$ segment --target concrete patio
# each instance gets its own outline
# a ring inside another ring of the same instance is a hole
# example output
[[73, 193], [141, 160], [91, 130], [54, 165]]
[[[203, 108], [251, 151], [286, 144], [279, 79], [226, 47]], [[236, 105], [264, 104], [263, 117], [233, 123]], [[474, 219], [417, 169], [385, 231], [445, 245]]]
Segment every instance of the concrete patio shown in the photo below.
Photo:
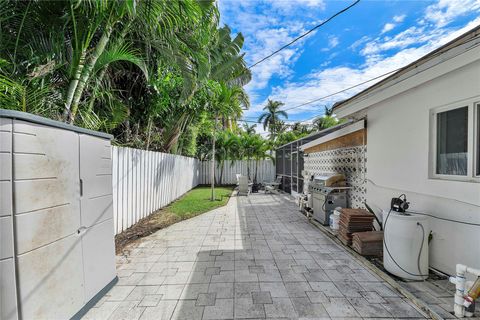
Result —
[[424, 318], [423, 314], [411, 303], [378, 277], [366, 269], [341, 247], [334, 243], [301, 215], [290, 197], [280, 194], [266, 195], [262, 193], [243, 197], [232, 197], [226, 206], [171, 226], [139, 241], [139, 245], [117, 257], [119, 282], [85, 315], [84, 319], [271, 319], [411, 318]]

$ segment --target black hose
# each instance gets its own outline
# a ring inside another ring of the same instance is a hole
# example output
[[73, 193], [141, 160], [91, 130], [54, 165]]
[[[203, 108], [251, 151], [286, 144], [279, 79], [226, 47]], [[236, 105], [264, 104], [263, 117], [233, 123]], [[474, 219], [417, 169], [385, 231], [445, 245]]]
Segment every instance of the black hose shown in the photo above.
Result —
[[380, 231], [384, 229], [383, 228], [382, 224], [375, 213], [367, 203], [365, 200], [364, 204], [368, 211], [374, 215], [375, 219], [377, 222], [380, 228]]
[[417, 265], [419, 273], [421, 274], [420, 260], [422, 251], [423, 249], [425, 235], [425, 231], [423, 225], [419, 222], [417, 222], [417, 225], [421, 227], [422, 231], [422, 241], [419, 252], [417, 260]]

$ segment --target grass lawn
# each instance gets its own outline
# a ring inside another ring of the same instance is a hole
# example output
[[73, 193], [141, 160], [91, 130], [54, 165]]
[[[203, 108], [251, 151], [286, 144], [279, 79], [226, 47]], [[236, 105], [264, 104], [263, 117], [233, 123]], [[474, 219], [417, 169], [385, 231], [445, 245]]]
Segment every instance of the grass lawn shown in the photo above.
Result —
[[159, 230], [169, 226], [175, 223], [195, 216], [225, 205], [228, 201], [233, 190], [233, 186], [215, 187], [215, 201], [210, 201], [211, 191], [210, 187], [198, 187], [193, 189], [180, 198], [169, 205], [141, 220], [133, 226], [119, 234], [115, 237], [116, 249], [117, 254], [122, 252], [126, 246], [136, 240], [149, 235]]
[[215, 187], [215, 200], [210, 202], [211, 194], [211, 187], [199, 187], [190, 191], [185, 195], [165, 208], [165, 210], [174, 214], [183, 219], [187, 218], [209, 211], [218, 207], [223, 206], [227, 203], [233, 189], [232, 187]]

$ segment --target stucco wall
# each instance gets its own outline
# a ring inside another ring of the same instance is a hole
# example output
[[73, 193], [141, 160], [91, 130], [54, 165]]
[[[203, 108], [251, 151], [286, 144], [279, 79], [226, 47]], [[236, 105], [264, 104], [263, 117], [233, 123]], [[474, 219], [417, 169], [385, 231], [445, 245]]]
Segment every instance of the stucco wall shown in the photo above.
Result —
[[[480, 101], [480, 61], [477, 61], [394, 97], [370, 107], [367, 112], [368, 125], [367, 202], [379, 208], [388, 208], [391, 197], [406, 193], [412, 210], [426, 212], [441, 217], [471, 222], [480, 223], [480, 183], [429, 179], [429, 134], [430, 110], [436, 107], [475, 97]], [[480, 269], [480, 227], [448, 222], [430, 218], [433, 232], [433, 240], [430, 246], [430, 265], [442, 271], [453, 274], [456, 263], [463, 263]]]

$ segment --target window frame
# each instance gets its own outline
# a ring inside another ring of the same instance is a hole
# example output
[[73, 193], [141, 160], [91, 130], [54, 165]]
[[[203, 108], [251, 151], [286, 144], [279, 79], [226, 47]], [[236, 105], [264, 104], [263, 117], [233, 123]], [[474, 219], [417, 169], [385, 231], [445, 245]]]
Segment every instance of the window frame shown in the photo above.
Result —
[[[473, 140], [473, 155], [474, 159], [473, 164], [473, 175], [480, 183], [480, 101], [473, 102], [473, 128], [474, 126], [473, 135], [474, 135]], [[478, 173], [477, 171], [478, 168]]]
[[[480, 160], [480, 156], [478, 154], [480, 147], [478, 144], [478, 130], [480, 130], [480, 125], [478, 119], [478, 114], [480, 111], [480, 96], [459, 101], [445, 105], [432, 108], [430, 111], [430, 152], [429, 157], [430, 163], [429, 178], [434, 179], [458, 181], [471, 182], [480, 182], [480, 171], [477, 175], [476, 168], [477, 164]], [[459, 175], [437, 174], [437, 134], [438, 114], [444, 112], [462, 108], [467, 106], [468, 110], [467, 129], [467, 173], [465, 176]]]

